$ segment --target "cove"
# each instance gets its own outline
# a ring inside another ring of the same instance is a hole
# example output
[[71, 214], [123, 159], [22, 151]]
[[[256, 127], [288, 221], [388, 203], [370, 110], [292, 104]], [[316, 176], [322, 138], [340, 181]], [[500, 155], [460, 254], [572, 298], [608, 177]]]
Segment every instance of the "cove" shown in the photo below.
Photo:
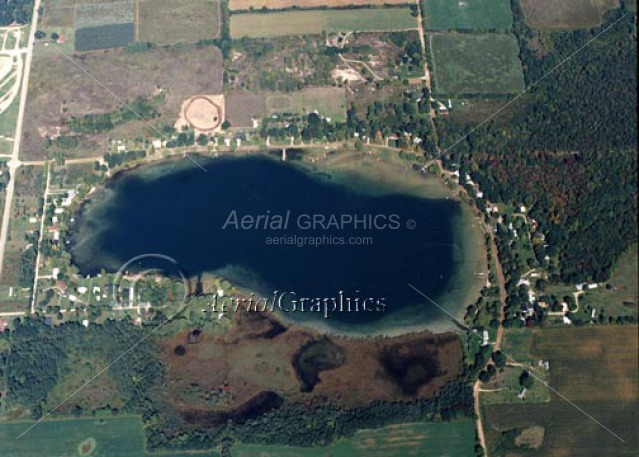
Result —
[[186, 161], [159, 163], [120, 173], [83, 205], [77, 215], [71, 238], [73, 261], [84, 275], [102, 270], [116, 271], [123, 263], [135, 256], [152, 253], [173, 257], [191, 277], [213, 272], [262, 297], [272, 297], [275, 291], [288, 293], [289, 300], [307, 298], [306, 308], [331, 299], [349, 304], [350, 311], [331, 312], [328, 320], [322, 312], [290, 312], [290, 304], [278, 312], [289, 320], [335, 331], [360, 333], [397, 332], [419, 325], [430, 326], [438, 322], [451, 322], [450, 316], [415, 292], [408, 284], [413, 284], [451, 313], [459, 315], [467, 282], [470, 251], [462, 227], [467, 223], [461, 203], [453, 199], [422, 197], [390, 189], [354, 169], [341, 174], [278, 161], [264, 156], [238, 158], [196, 158], [206, 171]]

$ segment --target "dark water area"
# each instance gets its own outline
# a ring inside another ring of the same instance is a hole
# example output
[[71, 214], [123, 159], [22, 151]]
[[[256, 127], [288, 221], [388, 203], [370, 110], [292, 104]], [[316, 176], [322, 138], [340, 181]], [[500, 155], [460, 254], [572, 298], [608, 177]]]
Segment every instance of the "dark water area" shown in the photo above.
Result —
[[[293, 320], [327, 325], [333, 329], [344, 331], [370, 326], [392, 328], [419, 324], [442, 318], [442, 312], [417, 294], [407, 284], [413, 283], [434, 300], [442, 299], [453, 285], [456, 268], [460, 265], [458, 231], [454, 229], [461, 221], [461, 204], [453, 200], [420, 198], [413, 195], [369, 192], [321, 173], [314, 173], [299, 166], [264, 157], [199, 159], [208, 172], [184, 161], [163, 163], [119, 174], [84, 206], [76, 218], [71, 244], [74, 261], [83, 273], [94, 273], [103, 268], [114, 271], [134, 256], [152, 253], [171, 257], [192, 277], [208, 272], [219, 274], [233, 283], [273, 300], [274, 291], [287, 292], [281, 314]], [[304, 302], [305, 312], [299, 310], [301, 297], [315, 299]], [[321, 245], [310, 245], [309, 238], [323, 241]], [[298, 300], [296, 311], [291, 311], [293, 298]], [[348, 221], [348, 215], [359, 220], [358, 224]], [[351, 237], [358, 237], [359, 244], [351, 244]], [[241, 224], [253, 216], [253, 224]]]
[[312, 392], [316, 384], [320, 382], [319, 374], [323, 371], [330, 370], [341, 366], [346, 360], [345, 350], [326, 337], [320, 340], [312, 341], [303, 347], [293, 359], [292, 364], [294, 368], [301, 385], [300, 392]]
[[244, 423], [249, 420], [257, 419], [259, 417], [272, 410], [277, 409], [284, 403], [284, 399], [276, 393], [271, 391], [262, 391], [244, 403], [229, 411], [189, 410], [182, 412], [182, 416], [187, 423], [208, 427], [217, 427], [225, 425], [230, 421], [240, 424]]

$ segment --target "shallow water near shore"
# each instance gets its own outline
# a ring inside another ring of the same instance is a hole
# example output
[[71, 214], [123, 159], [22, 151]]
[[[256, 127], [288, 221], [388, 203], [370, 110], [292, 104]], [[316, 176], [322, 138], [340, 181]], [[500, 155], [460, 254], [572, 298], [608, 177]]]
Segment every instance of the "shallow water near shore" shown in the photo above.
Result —
[[[441, 332], [453, 328], [450, 312], [457, 317], [478, 289], [477, 269], [481, 269], [476, 232], [468, 208], [448, 195], [437, 178], [426, 179], [396, 165], [377, 163], [373, 160], [330, 160], [318, 165], [284, 163], [262, 156], [242, 158], [197, 159], [207, 171], [185, 161], [160, 163], [121, 173], [84, 205], [73, 228], [72, 249], [74, 260], [83, 273], [94, 273], [103, 268], [113, 271], [135, 256], [152, 253], [173, 257], [191, 277], [211, 272], [273, 301], [274, 292], [287, 293], [278, 314], [287, 320], [336, 333], [402, 333], [419, 327]], [[409, 282], [444, 308], [446, 313], [408, 287]]]

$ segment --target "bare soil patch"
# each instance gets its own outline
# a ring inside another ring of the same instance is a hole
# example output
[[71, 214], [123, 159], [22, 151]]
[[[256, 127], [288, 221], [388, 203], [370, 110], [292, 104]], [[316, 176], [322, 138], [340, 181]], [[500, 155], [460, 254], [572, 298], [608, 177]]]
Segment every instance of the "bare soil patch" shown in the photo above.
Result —
[[182, 105], [179, 117], [175, 125], [178, 132], [182, 127], [186, 126], [195, 130], [196, 134], [211, 133], [221, 125], [224, 120], [225, 104], [223, 95], [200, 95], [186, 99]]

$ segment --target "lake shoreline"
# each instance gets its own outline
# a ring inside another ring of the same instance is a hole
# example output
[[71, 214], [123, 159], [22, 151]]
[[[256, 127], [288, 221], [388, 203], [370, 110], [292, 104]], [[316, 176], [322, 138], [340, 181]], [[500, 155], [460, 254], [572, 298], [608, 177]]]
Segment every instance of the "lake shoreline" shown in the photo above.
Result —
[[[476, 228], [472, 228], [472, 211], [470, 206], [462, 201], [438, 176], [422, 174], [416, 171], [409, 165], [389, 162], [371, 154], [355, 152], [339, 152], [332, 154], [302, 156], [302, 160], [289, 161], [295, 166], [302, 168], [316, 177], [321, 174], [326, 179], [335, 183], [353, 185], [353, 180], [361, 180], [356, 184], [357, 190], [374, 194], [406, 194], [428, 199], [450, 199], [460, 203], [461, 214], [455, 218], [455, 238], [461, 245], [461, 257], [468, 263], [478, 266], [478, 260], [486, 256], [479, 254], [483, 240], [478, 244], [478, 239], [483, 238]], [[392, 319], [384, 318], [369, 325], [360, 323], [352, 325], [358, 329], [345, 328], [351, 325], [332, 326], [327, 322], [320, 321], [306, 322], [288, 318], [280, 313], [274, 313], [284, 324], [310, 328], [323, 333], [352, 337], [365, 337], [373, 335], [395, 336], [410, 333], [443, 333], [460, 330], [453, 320], [442, 311], [442, 317], [428, 322], [409, 326], [403, 325], [393, 325]], [[456, 301], [452, 314], [458, 319], [463, 319], [466, 307], [475, 301], [481, 289], [477, 277], [469, 277], [469, 273], [474, 267], [457, 267], [452, 281], [454, 289], [434, 299], [447, 309], [446, 303]], [[143, 169], [149, 167], [151, 179], [174, 171], [173, 166], [158, 173], [154, 171], [156, 165], [174, 162], [178, 165], [175, 169], [180, 169], [183, 158], [177, 161], [175, 156], [163, 160], [140, 164], [115, 173], [102, 188], [110, 189], [123, 177], [128, 175], [125, 171], [142, 170], [142, 175], [147, 174]], [[281, 160], [272, 156], [272, 152], [243, 154], [242, 157], [265, 156], [276, 162]], [[208, 161], [217, 158], [238, 157], [230, 152], [216, 157], [201, 156]], [[81, 204], [82, 211], [91, 203], [94, 194], [88, 196]], [[419, 290], [420, 284], [412, 284]]]

